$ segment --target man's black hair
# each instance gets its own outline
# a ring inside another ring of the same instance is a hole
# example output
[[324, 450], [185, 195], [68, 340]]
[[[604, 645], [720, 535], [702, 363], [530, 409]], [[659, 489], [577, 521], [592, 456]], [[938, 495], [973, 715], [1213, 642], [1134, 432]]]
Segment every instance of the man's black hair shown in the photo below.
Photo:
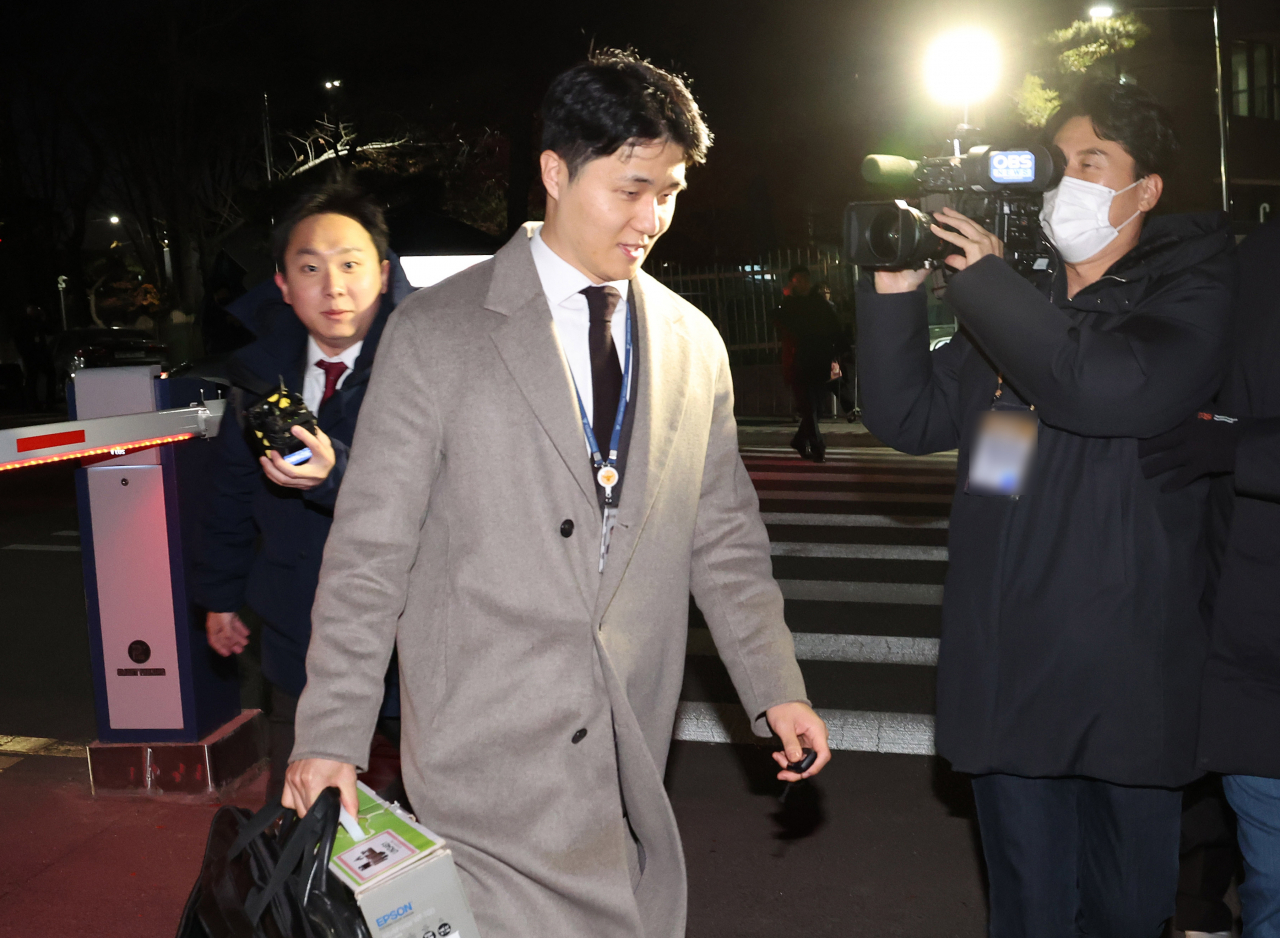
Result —
[[340, 174], [303, 195], [276, 225], [271, 234], [271, 248], [277, 268], [283, 271], [285, 266], [285, 254], [294, 229], [303, 219], [320, 214], [339, 214], [350, 218], [362, 226], [369, 234], [378, 252], [379, 261], [386, 260], [389, 253], [389, 233], [382, 208], [347, 174]]
[[1118, 142], [1134, 158], [1136, 179], [1154, 173], [1164, 175], [1172, 170], [1179, 150], [1179, 142], [1169, 111], [1144, 89], [1132, 83], [1097, 78], [1086, 80], [1049, 120], [1046, 127], [1046, 136], [1050, 141], [1068, 120], [1077, 116], [1090, 117], [1095, 133], [1102, 139]]
[[685, 82], [678, 76], [657, 67], [628, 51], [605, 49], [593, 53], [587, 61], [564, 72], [553, 81], [542, 104], [543, 127], [542, 148], [554, 152], [567, 162], [571, 179], [590, 160], [616, 152], [621, 146], [667, 139], [684, 150], [686, 164], [703, 164], [713, 138]]
[[800, 264], [794, 264], [788, 272], [788, 282], [793, 279], [799, 274], [810, 275], [810, 270], [806, 265]]

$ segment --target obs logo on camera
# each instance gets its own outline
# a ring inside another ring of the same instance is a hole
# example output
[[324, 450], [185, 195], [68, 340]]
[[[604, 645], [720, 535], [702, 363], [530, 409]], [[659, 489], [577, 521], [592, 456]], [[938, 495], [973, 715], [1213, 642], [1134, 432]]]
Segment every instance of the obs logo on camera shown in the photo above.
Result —
[[988, 168], [992, 182], [1001, 184], [1031, 182], [1035, 180], [1035, 156], [1031, 151], [1023, 150], [1013, 151], [994, 151], [990, 154]]

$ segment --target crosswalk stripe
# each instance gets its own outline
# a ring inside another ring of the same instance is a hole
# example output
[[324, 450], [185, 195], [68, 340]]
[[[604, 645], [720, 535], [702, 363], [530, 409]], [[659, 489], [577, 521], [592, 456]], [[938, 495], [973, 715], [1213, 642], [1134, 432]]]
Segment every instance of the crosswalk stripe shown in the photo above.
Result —
[[43, 551], [60, 552], [81, 552], [81, 547], [77, 545], [51, 545], [29, 544], [9, 544], [0, 549], [11, 550]]
[[940, 639], [919, 637], [849, 635], [818, 633], [793, 633], [798, 660], [918, 665], [923, 666], [937, 666]]
[[[788, 447], [742, 446], [743, 459], [765, 511], [760, 516], [770, 528], [772, 556], [787, 558], [826, 558], [821, 571], [832, 571], [832, 561], [948, 562], [949, 552], [935, 537], [906, 540], [934, 540], [933, 544], [830, 543], [821, 541], [904, 540], [900, 537], [841, 536], [811, 528], [949, 531], [949, 519], [941, 514], [952, 501], [950, 489], [955, 479], [955, 454], [940, 454], [931, 458], [908, 457], [885, 448], [829, 449], [825, 465], [808, 465], [792, 455]], [[927, 568], [897, 566], [894, 574], [847, 571], [844, 580], [778, 579], [784, 597], [790, 601], [819, 601], [812, 606], [792, 607], [816, 631], [792, 632], [796, 658], [801, 662], [837, 662], [833, 677], [846, 665], [897, 665], [936, 667], [940, 641], [909, 626], [915, 635], [833, 634], [822, 629], [840, 627], [831, 617], [847, 617], [856, 606], [821, 607], [821, 603], [886, 604], [919, 609], [886, 610], [885, 631], [899, 631], [892, 623], [925, 615], [942, 603], [943, 587], [935, 583], [868, 582], [851, 579], [860, 575], [920, 580], [927, 577], [910, 575]], [[832, 750], [930, 755], [934, 753], [934, 718], [931, 714], [825, 709], [816, 708], [828, 725]], [[739, 704], [681, 701], [677, 714], [674, 739], [715, 743], [760, 743]], [[717, 655], [709, 628], [690, 628], [687, 652], [691, 661]], [[800, 572], [807, 565], [793, 561], [776, 562]], [[878, 630], [878, 625], [861, 624], [857, 631]], [[883, 514], [859, 513], [863, 506]], [[901, 680], [917, 680], [900, 671]]]
[[771, 552], [773, 556], [856, 559], [873, 559], [919, 561], [948, 561], [948, 551], [947, 547], [933, 546], [814, 543], [806, 542], [771, 542]]
[[779, 579], [778, 583], [785, 599], [918, 605], [941, 605], [943, 594], [942, 585], [926, 584], [862, 582], [786, 579]]
[[[954, 451], [920, 456], [911, 456], [887, 447], [839, 447], [827, 446], [825, 463], [816, 465], [829, 465], [833, 463], [855, 462], [860, 463], [891, 462], [912, 467], [931, 467], [937, 465], [955, 466], [958, 454]], [[799, 465], [805, 465], [793, 448], [786, 445], [750, 444], [738, 447], [744, 461], [769, 459], [774, 460], [783, 460]]]
[[[834, 750], [927, 755], [934, 754], [934, 720], [932, 715], [821, 709], [816, 712], [827, 723], [830, 748]], [[677, 710], [673, 737], [678, 740], [714, 743], [760, 743], [752, 731], [740, 705], [681, 701]]]
[[[855, 635], [795, 632], [793, 636], [797, 661], [832, 661], [858, 663], [936, 666], [940, 639], [912, 637]], [[689, 630], [687, 654], [697, 656], [714, 656], [718, 654], [709, 629], [697, 627]]]
[[775, 490], [764, 489], [756, 491], [761, 501], [778, 500], [835, 501], [864, 502], [915, 503], [950, 504], [953, 495], [947, 494], [883, 492], [845, 492], [818, 490], [810, 491]]
[[949, 519], [903, 516], [891, 516], [867, 514], [847, 514], [796, 512], [761, 512], [761, 518], [766, 524], [781, 525], [847, 526], [862, 527], [896, 527], [920, 529], [949, 529]]
[[938, 485], [954, 485], [954, 477], [950, 475], [928, 476], [906, 476], [890, 474], [836, 473], [825, 473], [820, 475], [813, 473], [785, 472], [769, 471], [765, 472], [748, 470], [752, 481], [790, 481], [822, 484], [835, 483], [845, 484], [858, 483], [889, 483], [905, 486]]

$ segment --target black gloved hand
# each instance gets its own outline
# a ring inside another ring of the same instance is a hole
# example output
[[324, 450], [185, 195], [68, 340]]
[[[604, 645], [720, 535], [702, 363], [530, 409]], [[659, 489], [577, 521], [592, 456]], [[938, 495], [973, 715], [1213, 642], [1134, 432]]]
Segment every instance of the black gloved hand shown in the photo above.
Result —
[[1206, 412], [1201, 412], [1193, 415], [1174, 429], [1155, 437], [1139, 441], [1138, 452], [1144, 476], [1149, 479], [1168, 472], [1174, 474], [1161, 485], [1161, 492], [1175, 491], [1204, 476], [1231, 473], [1235, 470], [1236, 451], [1245, 420]]

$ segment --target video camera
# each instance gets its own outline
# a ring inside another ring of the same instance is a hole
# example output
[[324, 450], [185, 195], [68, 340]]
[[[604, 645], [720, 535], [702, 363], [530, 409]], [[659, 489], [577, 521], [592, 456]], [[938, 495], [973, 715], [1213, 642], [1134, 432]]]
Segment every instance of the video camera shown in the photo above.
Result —
[[845, 215], [845, 250], [851, 263], [873, 269], [910, 269], [941, 266], [943, 257], [959, 252], [958, 248], [932, 234], [933, 213], [949, 206], [992, 232], [1005, 244], [1005, 259], [1023, 275], [1048, 268], [1050, 253], [1039, 222], [1043, 193], [1059, 184], [1065, 170], [1065, 157], [1056, 146], [1032, 145], [1004, 149], [985, 144], [973, 146], [962, 154], [960, 132], [973, 129], [962, 126], [949, 144], [955, 155], [911, 160], [899, 156], [871, 154], [862, 163], [863, 178], [872, 183], [917, 188], [921, 195], [910, 204], [905, 200], [850, 203]]

